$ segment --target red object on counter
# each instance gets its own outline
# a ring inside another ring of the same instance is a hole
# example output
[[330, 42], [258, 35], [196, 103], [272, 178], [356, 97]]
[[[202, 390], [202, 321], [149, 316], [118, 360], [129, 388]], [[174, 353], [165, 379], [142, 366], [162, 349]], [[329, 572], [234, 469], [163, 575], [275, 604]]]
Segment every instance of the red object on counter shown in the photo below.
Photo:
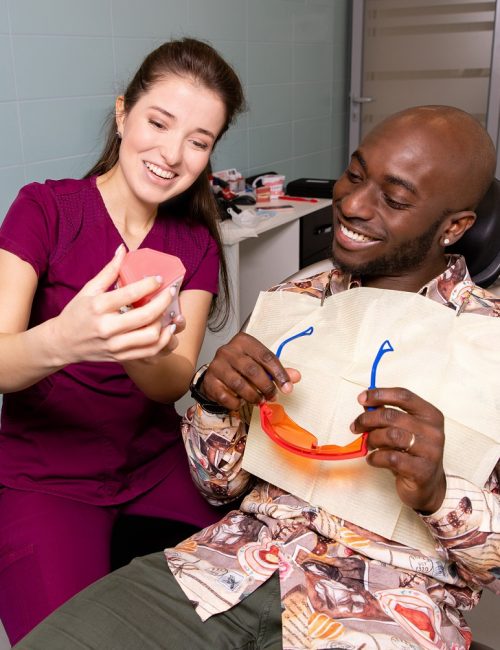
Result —
[[280, 195], [278, 198], [281, 200], [285, 200], [303, 202], [317, 203], [319, 199], [315, 198], [311, 198], [297, 197], [286, 195]]

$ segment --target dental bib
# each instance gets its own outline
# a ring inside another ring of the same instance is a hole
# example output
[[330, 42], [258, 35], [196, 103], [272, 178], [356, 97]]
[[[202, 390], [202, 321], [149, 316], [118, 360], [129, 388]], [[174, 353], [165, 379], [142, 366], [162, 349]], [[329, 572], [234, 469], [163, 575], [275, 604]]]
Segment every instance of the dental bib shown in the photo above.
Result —
[[[298, 369], [303, 377], [290, 395], [278, 397], [289, 416], [313, 433], [321, 444], [347, 444], [354, 439], [348, 426], [363, 410], [356, 397], [369, 386], [370, 366], [381, 342], [389, 338], [394, 349], [379, 368], [377, 386], [407, 388], [440, 409], [445, 417], [445, 436], [444, 466], [447, 473], [463, 477], [479, 486], [484, 486], [500, 455], [500, 319], [464, 312], [458, 318], [454, 310], [414, 293], [360, 287], [331, 296], [321, 306], [318, 300], [306, 295], [287, 291], [261, 293], [246, 331], [274, 351], [280, 341], [309, 326], [314, 326], [314, 335], [299, 343], [288, 345], [281, 358], [284, 366]], [[254, 409], [242, 466], [254, 475], [338, 516], [384, 537], [434, 555], [435, 544], [418, 514], [402, 504], [396, 492], [394, 477], [390, 471], [369, 466], [364, 458], [331, 462], [304, 458], [279, 447], [261, 429], [258, 409]]]

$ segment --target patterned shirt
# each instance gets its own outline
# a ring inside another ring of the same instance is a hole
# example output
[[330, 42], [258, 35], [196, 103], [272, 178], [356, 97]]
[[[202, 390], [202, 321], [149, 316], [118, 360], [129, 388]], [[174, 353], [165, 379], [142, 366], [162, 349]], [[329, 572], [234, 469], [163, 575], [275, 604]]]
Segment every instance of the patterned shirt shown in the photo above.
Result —
[[[447, 475], [447, 490], [441, 509], [429, 516], [420, 515], [436, 541], [435, 553], [431, 556], [362, 529], [263, 481], [257, 481], [241, 468], [248, 421], [248, 408], [224, 417], [208, 414], [197, 405], [189, 409], [182, 425], [194, 482], [211, 503], [225, 503], [250, 490], [239, 507], [215, 524], [165, 552], [170, 569], [203, 620], [236, 605], [278, 570], [280, 577], [284, 650], [339, 648], [355, 650], [412, 649], [466, 650], [471, 644], [471, 632], [462, 614], [476, 605], [484, 586], [500, 594], [500, 460], [485, 486], [477, 486], [458, 476]], [[464, 311], [500, 317], [500, 298], [473, 284], [462, 257], [450, 255], [446, 271], [423, 287], [419, 293], [460, 313]], [[336, 269], [307, 279], [280, 285], [271, 291], [296, 291], [318, 299], [361, 285], [359, 280]]]

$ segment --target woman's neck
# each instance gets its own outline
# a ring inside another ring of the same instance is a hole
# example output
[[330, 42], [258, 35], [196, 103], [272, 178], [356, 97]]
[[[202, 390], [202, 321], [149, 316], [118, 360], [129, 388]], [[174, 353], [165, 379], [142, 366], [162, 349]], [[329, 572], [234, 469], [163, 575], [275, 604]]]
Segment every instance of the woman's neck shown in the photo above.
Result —
[[156, 217], [158, 206], [149, 205], [139, 202], [125, 182], [118, 166], [116, 165], [111, 170], [96, 179], [96, 184], [111, 219], [130, 251], [139, 246], [151, 229]]

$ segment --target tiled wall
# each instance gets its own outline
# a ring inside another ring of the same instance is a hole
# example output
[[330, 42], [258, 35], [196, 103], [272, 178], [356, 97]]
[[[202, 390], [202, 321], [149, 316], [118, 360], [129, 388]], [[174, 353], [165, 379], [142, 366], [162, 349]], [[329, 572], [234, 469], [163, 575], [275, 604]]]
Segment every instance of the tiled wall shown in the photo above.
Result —
[[348, 28], [348, 0], [0, 0], [0, 219], [21, 186], [29, 181], [83, 175], [100, 151], [103, 122], [117, 95], [146, 53], [168, 38], [191, 35], [208, 40], [234, 65], [246, 86], [249, 110], [222, 142], [214, 155], [214, 169], [236, 167], [246, 174], [272, 170], [286, 174], [288, 179], [309, 175], [336, 178], [345, 159]]

